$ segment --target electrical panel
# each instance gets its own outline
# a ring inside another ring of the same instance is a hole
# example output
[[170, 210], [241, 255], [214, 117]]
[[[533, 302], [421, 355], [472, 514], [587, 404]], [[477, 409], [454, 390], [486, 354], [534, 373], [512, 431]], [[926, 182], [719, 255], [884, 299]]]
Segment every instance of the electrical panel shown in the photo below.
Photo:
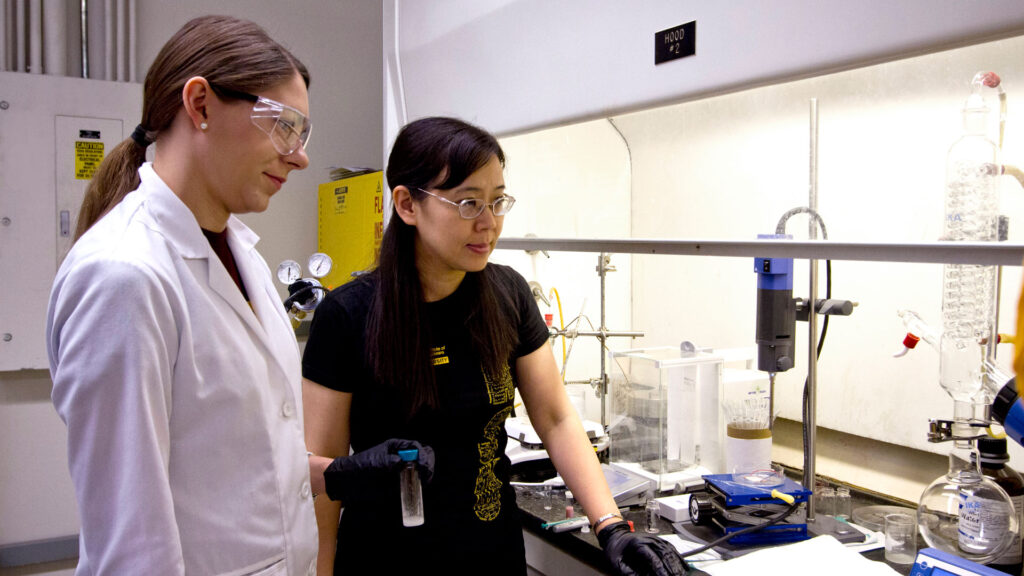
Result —
[[129, 134], [141, 117], [142, 87], [138, 84], [19, 73], [0, 72], [0, 304], [0, 371], [47, 369], [45, 326], [49, 293], [57, 269], [72, 244], [78, 211], [86, 187], [103, 157]]

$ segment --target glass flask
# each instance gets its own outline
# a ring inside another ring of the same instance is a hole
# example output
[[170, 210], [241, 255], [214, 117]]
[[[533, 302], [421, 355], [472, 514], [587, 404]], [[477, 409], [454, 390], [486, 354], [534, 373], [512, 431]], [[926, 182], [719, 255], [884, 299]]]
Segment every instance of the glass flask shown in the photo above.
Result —
[[[982, 389], [982, 367], [990, 346], [995, 345], [996, 267], [964, 264], [948, 264], [943, 270], [942, 311], [942, 328], [940, 340], [940, 383], [954, 400], [954, 419], [959, 422], [970, 419], [972, 414], [971, 399]], [[1001, 171], [997, 146], [987, 135], [989, 110], [977, 86], [963, 108], [963, 135], [952, 144], [947, 154], [945, 208], [942, 241], [993, 242], [998, 240], [998, 179]]]
[[981, 474], [976, 460], [972, 461], [969, 455], [973, 446], [971, 442], [957, 441], [949, 456], [949, 469], [945, 475], [938, 478], [923, 492], [918, 508], [919, 531], [929, 546], [982, 564], [990, 562], [1005, 552], [1019, 533], [1019, 526], [1011, 499], [999, 485]]
[[[1005, 438], [997, 438], [985, 437], [977, 441], [980, 470], [983, 475], [990, 478], [1008, 493], [1014, 505], [1017, 518], [1019, 523], [1024, 512], [1024, 477], [1007, 465], [1010, 458], [1007, 452], [1007, 443]], [[1021, 539], [1019, 534], [1013, 541], [1007, 551], [988, 565], [1008, 574], [1021, 574], [1024, 567], [1022, 552]]]

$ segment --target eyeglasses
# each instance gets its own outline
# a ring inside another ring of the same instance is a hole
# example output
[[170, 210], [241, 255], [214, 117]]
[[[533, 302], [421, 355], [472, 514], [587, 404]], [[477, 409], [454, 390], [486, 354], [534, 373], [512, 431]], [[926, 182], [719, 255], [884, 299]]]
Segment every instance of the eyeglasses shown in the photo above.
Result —
[[490, 206], [492, 211], [495, 216], [504, 216], [511, 210], [515, 202], [515, 198], [508, 195], [503, 195], [496, 199], [491, 203], [487, 203], [482, 200], [474, 198], [468, 198], [464, 199], [459, 202], [455, 202], [421, 188], [416, 189], [457, 208], [461, 218], [469, 220], [475, 219], [481, 215], [486, 206]]
[[211, 89], [220, 96], [248, 101], [253, 103], [251, 118], [253, 124], [268, 135], [278, 153], [285, 156], [292, 154], [300, 147], [306, 149], [312, 127], [311, 122], [303, 113], [294, 108], [272, 100], [249, 93], [211, 84]]

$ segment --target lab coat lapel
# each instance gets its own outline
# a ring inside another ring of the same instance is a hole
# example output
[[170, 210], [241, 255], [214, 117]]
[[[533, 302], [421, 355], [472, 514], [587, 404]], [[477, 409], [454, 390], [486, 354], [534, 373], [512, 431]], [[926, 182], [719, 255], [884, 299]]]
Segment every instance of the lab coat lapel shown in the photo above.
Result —
[[258, 236], [233, 215], [228, 222], [228, 241], [234, 255], [240, 275], [249, 295], [251, 310], [247, 310], [249, 317], [258, 319], [261, 340], [287, 379], [289, 375], [298, 373], [302, 369], [292, 360], [297, 357], [297, 343], [292, 335], [294, 333], [283, 307], [283, 303], [271, 283], [267, 282], [268, 270], [266, 263], [255, 248]]
[[[278, 356], [282, 352], [275, 347], [281, 343], [271, 342], [267, 331], [261, 323], [267, 315], [262, 315], [256, 305], [251, 308], [245, 301], [240, 291], [203, 234], [193, 214], [189, 209], [160, 178], [152, 168], [151, 163], [145, 163], [139, 170], [141, 186], [147, 195], [146, 203], [152, 218], [158, 223], [160, 231], [187, 262], [201, 260], [205, 263], [206, 281], [210, 289], [227, 303], [283, 369], [287, 368]], [[262, 262], [254, 248], [258, 237], [235, 217], [231, 216], [229, 220], [229, 243], [241, 276], [252, 301], [266, 300], [266, 280], [259, 275], [259, 269], [254, 270], [253, 255]], [[199, 273], [198, 266], [192, 266], [194, 273]], [[267, 309], [262, 301], [259, 308]]]
[[[245, 301], [240, 290], [211, 247], [207, 244], [207, 254], [205, 258], [207, 265], [209, 287], [229, 304], [234, 311], [257, 336], [260, 341], [265, 345], [267, 344], [267, 335], [250, 306]], [[236, 255], [236, 263], [242, 276], [243, 282], [249, 292], [250, 282], [242, 272], [242, 264]]]

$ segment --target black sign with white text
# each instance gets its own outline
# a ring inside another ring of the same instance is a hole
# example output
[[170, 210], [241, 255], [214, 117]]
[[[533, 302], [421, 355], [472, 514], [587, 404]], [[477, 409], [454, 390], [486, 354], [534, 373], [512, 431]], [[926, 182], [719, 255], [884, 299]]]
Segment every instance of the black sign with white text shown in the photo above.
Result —
[[696, 47], [696, 20], [688, 23], [655, 33], [655, 65], [688, 56], [695, 55]]

